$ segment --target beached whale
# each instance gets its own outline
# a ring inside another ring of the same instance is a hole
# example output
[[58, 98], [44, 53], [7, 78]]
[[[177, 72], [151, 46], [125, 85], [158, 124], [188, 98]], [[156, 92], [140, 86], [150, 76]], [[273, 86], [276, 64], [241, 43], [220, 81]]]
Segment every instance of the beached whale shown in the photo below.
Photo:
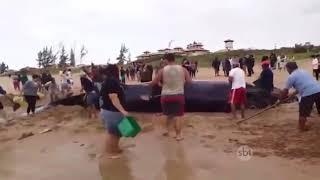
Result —
[[[230, 89], [231, 88], [228, 82], [216, 81], [193, 81], [192, 83], [185, 86], [185, 95], [186, 105], [185, 107], [187, 112], [230, 112], [230, 106], [228, 102]], [[125, 108], [129, 111], [136, 112], [161, 112], [161, 107], [160, 100], [161, 88], [159, 87], [151, 87], [145, 84], [136, 84], [134, 85], [124, 85], [123, 89], [124, 88], [126, 100], [126, 104]], [[269, 97], [264, 91], [249, 84], [248, 83], [247, 88], [248, 107], [259, 108], [265, 108], [268, 104], [273, 103], [278, 99], [274, 97]], [[54, 103], [56, 105], [80, 105], [85, 107], [84, 96], [83, 94], [75, 96], [69, 97], [65, 99], [60, 100]], [[144, 100], [140, 95], [149, 95], [152, 97], [148, 100]]]

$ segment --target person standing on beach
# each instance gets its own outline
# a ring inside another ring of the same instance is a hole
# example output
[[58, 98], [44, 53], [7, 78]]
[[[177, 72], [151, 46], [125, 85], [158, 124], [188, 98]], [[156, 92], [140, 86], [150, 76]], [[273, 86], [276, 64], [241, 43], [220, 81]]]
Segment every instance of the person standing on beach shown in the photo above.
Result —
[[35, 113], [36, 104], [38, 96], [37, 94], [40, 84], [40, 77], [37, 75], [33, 75], [32, 78], [32, 80], [27, 81], [23, 87], [23, 94], [28, 105], [27, 109], [27, 113], [29, 116], [30, 112], [33, 114]]
[[189, 60], [185, 58], [182, 63], [182, 67], [184, 67], [186, 69], [190, 76], [191, 76], [191, 68], [190, 61]]
[[126, 82], [126, 72], [122, 66], [120, 70], [121, 83], [125, 84]]
[[248, 77], [249, 77], [253, 76], [251, 75], [254, 74], [254, 70], [253, 69], [255, 64], [255, 60], [253, 55], [250, 55], [248, 59], [247, 67], [248, 71]]
[[[3, 122], [7, 121], [6, 120], [6, 116], [7, 116], [5, 111], [4, 108], [3, 104], [2, 104], [0, 100], [0, 123]], [[5, 96], [7, 93], [2, 87], [0, 84], [0, 95], [1, 95]]]
[[58, 100], [59, 98], [59, 87], [57, 83], [56, 82], [55, 78], [51, 77], [51, 80], [44, 85], [48, 90], [50, 98], [50, 103], [52, 103]]
[[233, 119], [237, 119], [236, 111], [236, 107], [239, 106], [241, 107], [241, 118], [245, 118], [245, 114], [246, 96], [246, 88], [245, 75], [244, 71], [240, 68], [240, 64], [236, 62], [235, 62], [232, 64], [233, 68], [229, 74], [229, 81], [232, 87], [231, 90], [230, 95], [230, 99], [229, 101], [231, 105], [232, 115], [233, 113]]
[[20, 91], [21, 90], [20, 86], [21, 80], [20, 82], [20, 77], [18, 76], [14, 76], [13, 78], [13, 82], [14, 90], [16, 91]]
[[160, 70], [156, 78], [152, 81], [151, 86], [155, 86], [162, 82], [161, 102], [163, 113], [167, 118], [167, 131], [163, 134], [168, 137], [169, 133], [170, 125], [174, 124], [175, 131], [176, 135], [176, 140], [179, 141], [183, 140], [182, 131], [183, 122], [182, 117], [184, 114], [185, 99], [184, 94], [184, 87], [185, 83], [191, 83], [191, 78], [188, 71], [184, 68], [176, 63], [174, 54], [166, 54], [163, 58], [169, 62], [164, 68]]
[[198, 74], [198, 61], [193, 62], [195, 63], [196, 74], [197, 72]]
[[18, 76], [23, 86], [24, 86], [27, 81], [29, 80], [27, 75], [24, 71], [22, 74], [22, 75], [19, 76], [18, 74]]
[[126, 77], [129, 81], [130, 79], [130, 74], [129, 67], [127, 67], [125, 71], [126, 71]]
[[276, 67], [277, 57], [275, 53], [273, 53], [275, 52], [271, 53], [270, 57], [270, 61], [271, 67], [273, 70], [277, 68]]
[[312, 61], [313, 73], [317, 81], [319, 80], [319, 75], [320, 71], [319, 68], [320, 64], [318, 58], [317, 59], [316, 55]]
[[124, 117], [128, 116], [130, 114], [124, 109], [125, 103], [125, 96], [124, 91], [121, 85], [119, 77], [119, 70], [117, 65], [108, 65], [104, 71], [104, 75], [106, 75], [106, 79], [102, 85], [102, 88], [100, 92], [100, 95], [102, 99], [101, 113], [101, 117], [104, 125], [107, 131], [106, 146], [106, 152], [109, 157], [113, 159], [118, 158], [122, 151], [119, 147], [119, 142], [121, 137], [121, 133], [118, 129], [118, 125]]
[[190, 69], [191, 77], [194, 78], [195, 78], [196, 74], [196, 70], [197, 72], [196, 67], [196, 66], [195, 62], [191, 62]]
[[134, 66], [130, 66], [130, 71], [129, 69], [130, 73], [131, 81], [134, 81], [135, 79], [135, 70]]
[[216, 58], [215, 56], [215, 58], [212, 63], [212, 67], [213, 67], [215, 72], [215, 76], [219, 76], [219, 71], [221, 62], [220, 61], [217, 56]]
[[[310, 74], [305, 71], [298, 69], [296, 62], [289, 62], [286, 64], [286, 68], [289, 74], [290, 74], [287, 81], [286, 86], [281, 92], [281, 98], [284, 99], [289, 98], [287, 97], [292, 97], [298, 94], [301, 98], [299, 105], [299, 129], [302, 131], [306, 131], [309, 129], [306, 125], [307, 121], [307, 116], [308, 118], [311, 114], [313, 107], [314, 104], [316, 104], [317, 110], [320, 117], [320, 84], [313, 78], [311, 74]], [[289, 90], [293, 87], [296, 91], [290, 94], [289, 95]]]
[[81, 90], [80, 92], [85, 92], [85, 98], [88, 111], [88, 113], [89, 119], [96, 118], [97, 118], [98, 114], [97, 109], [98, 103], [99, 105], [99, 100], [98, 89], [95, 85], [93, 81], [87, 74], [83, 72], [80, 76], [80, 80], [82, 89]]
[[231, 68], [231, 63], [229, 58], [227, 58], [224, 60], [225, 76], [228, 77], [229, 75], [229, 73], [232, 67]]

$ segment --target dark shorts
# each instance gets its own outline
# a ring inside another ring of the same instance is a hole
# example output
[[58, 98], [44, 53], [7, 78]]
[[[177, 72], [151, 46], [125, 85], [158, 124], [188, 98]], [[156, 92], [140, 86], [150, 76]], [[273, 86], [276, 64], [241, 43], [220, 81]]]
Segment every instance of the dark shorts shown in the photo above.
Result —
[[300, 102], [299, 105], [299, 113], [300, 117], [306, 117], [310, 116], [313, 108], [313, 105], [316, 104], [319, 115], [320, 113], [320, 92], [309, 96], [303, 97], [302, 97]]
[[86, 96], [86, 102], [88, 106], [92, 106], [95, 105], [99, 103], [99, 97], [97, 93], [95, 92], [89, 92], [91, 93], [87, 93]]
[[4, 108], [3, 104], [0, 102], [0, 110], [3, 110]]
[[162, 96], [161, 98], [161, 102], [163, 113], [164, 115], [173, 117], [178, 116], [182, 116], [184, 115], [185, 105], [185, 99], [184, 95], [170, 95], [168, 96]]
[[102, 121], [105, 128], [108, 132], [109, 133], [115, 136], [121, 137], [121, 134], [118, 128], [118, 124], [120, 123], [124, 116], [119, 112], [115, 112], [109, 111], [102, 109], [100, 114], [101, 114]]

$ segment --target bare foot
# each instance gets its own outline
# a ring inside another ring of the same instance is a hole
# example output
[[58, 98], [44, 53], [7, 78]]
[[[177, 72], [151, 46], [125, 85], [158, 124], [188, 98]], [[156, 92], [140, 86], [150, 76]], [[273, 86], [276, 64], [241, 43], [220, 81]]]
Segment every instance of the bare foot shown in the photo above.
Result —
[[176, 138], [177, 141], [181, 141], [184, 140], [184, 137], [181, 135], [177, 135]]
[[115, 159], [119, 159], [121, 157], [121, 153], [106, 153], [98, 155], [98, 158], [102, 158]]
[[106, 158], [113, 159], [119, 159], [121, 156], [121, 154], [110, 154], [106, 156], [108, 157]]
[[169, 136], [169, 132], [167, 131], [165, 131], [162, 135], [166, 137], [168, 137]]

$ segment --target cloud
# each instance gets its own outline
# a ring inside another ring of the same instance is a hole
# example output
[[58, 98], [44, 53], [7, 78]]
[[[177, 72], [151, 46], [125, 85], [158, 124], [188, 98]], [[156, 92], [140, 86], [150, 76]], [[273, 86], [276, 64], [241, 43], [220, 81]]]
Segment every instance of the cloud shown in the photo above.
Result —
[[310, 3], [308, 4], [307, 5], [303, 10], [303, 13], [312, 15], [315, 14], [319, 15], [320, 13], [320, 1], [317, 1], [315, 0]]
[[291, 46], [295, 43], [309, 41], [317, 44], [320, 40], [318, 35], [319, 23], [319, 4], [318, 0], [230, 0], [174, 0], [115, 0], [30, 0], [26, 1], [12, 0], [2, 2], [0, 8], [1, 19], [0, 24], [0, 60], [6, 61], [11, 67], [18, 68], [25, 66], [36, 66], [35, 60], [37, 52], [45, 46], [52, 46], [57, 50], [62, 42], [68, 49], [75, 48], [77, 53], [83, 44], [90, 50], [86, 62], [105, 63], [109, 57], [114, 60], [118, 55], [121, 44], [124, 43], [129, 47], [133, 58], [146, 50], [155, 51], [161, 48], [167, 47], [170, 40], [174, 40], [173, 46], [184, 46], [194, 40], [203, 42], [206, 48], [215, 51], [224, 48], [223, 40], [230, 38], [234, 39], [236, 48], [254, 47], [259, 48], [273, 48], [275, 43], [279, 46]]

